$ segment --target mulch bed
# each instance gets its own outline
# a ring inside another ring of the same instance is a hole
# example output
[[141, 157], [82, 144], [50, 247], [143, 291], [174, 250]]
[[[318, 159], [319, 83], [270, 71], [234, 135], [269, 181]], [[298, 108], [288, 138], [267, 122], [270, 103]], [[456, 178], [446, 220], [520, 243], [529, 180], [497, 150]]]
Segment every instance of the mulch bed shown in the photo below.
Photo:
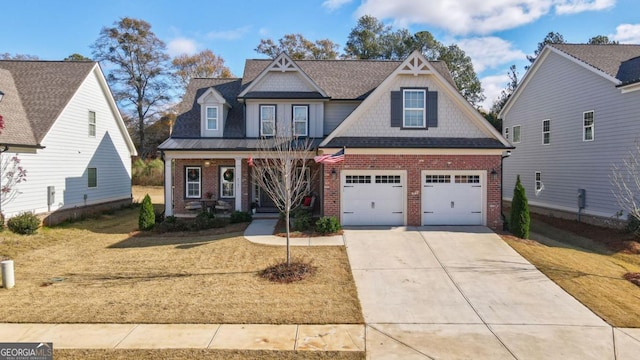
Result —
[[288, 264], [285, 262], [274, 265], [262, 270], [259, 274], [261, 277], [273, 282], [284, 283], [290, 283], [303, 280], [315, 274], [317, 268], [308, 263], [300, 260], [296, 260]]
[[638, 286], [640, 286], [640, 273], [635, 273], [631, 272], [625, 274], [624, 277], [627, 280]]

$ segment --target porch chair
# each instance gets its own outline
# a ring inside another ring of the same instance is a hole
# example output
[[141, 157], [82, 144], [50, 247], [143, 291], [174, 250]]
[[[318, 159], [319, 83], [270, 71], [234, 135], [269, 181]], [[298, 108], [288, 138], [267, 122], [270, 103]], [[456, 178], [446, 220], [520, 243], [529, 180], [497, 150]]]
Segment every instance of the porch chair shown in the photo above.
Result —
[[226, 213], [230, 211], [231, 209], [231, 204], [230, 204], [227, 202], [222, 200], [218, 200], [216, 203], [215, 208], [216, 213], [219, 211], [223, 211], [221, 212]]

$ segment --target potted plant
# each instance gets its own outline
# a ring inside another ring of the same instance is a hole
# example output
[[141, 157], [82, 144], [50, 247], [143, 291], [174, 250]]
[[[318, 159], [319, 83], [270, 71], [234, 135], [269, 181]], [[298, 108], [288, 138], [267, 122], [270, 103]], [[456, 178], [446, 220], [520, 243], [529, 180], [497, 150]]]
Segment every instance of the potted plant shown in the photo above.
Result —
[[257, 200], [251, 203], [251, 210], [252, 214], [254, 214], [255, 216], [258, 207], [258, 203]]
[[206, 191], [205, 196], [208, 199], [212, 199], [213, 195], [213, 193], [211, 192], [207, 192]]

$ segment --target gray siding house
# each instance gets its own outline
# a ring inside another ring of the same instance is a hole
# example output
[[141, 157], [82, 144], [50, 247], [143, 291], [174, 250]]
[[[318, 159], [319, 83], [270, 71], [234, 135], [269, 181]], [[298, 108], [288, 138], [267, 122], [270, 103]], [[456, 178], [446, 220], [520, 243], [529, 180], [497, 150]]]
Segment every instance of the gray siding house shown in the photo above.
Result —
[[[602, 220], [614, 217], [621, 209], [614, 196], [610, 178], [613, 165], [626, 158], [640, 136], [640, 55], [640, 45], [553, 44], [546, 47], [526, 74], [500, 114], [503, 121], [503, 134], [515, 147], [510, 157], [504, 160], [504, 176], [503, 199], [511, 201], [517, 175], [521, 176], [532, 209], [577, 218], [579, 212], [583, 219]], [[579, 206], [579, 189], [584, 190], [584, 207]]]

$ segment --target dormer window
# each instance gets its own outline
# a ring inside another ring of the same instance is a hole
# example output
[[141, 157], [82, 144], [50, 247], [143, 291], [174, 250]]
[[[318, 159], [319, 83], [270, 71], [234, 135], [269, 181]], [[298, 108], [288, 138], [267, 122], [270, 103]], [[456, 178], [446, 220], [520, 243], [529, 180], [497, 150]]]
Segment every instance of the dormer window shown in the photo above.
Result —
[[308, 121], [309, 107], [305, 105], [299, 106], [301, 105], [293, 105], [293, 136], [301, 136], [305, 137], [308, 136]]
[[219, 112], [217, 106], [207, 106], [206, 109], [206, 129], [209, 130], [218, 130], [218, 116]]
[[266, 137], [271, 136], [275, 136], [276, 132], [276, 105], [260, 105], [260, 135]]

